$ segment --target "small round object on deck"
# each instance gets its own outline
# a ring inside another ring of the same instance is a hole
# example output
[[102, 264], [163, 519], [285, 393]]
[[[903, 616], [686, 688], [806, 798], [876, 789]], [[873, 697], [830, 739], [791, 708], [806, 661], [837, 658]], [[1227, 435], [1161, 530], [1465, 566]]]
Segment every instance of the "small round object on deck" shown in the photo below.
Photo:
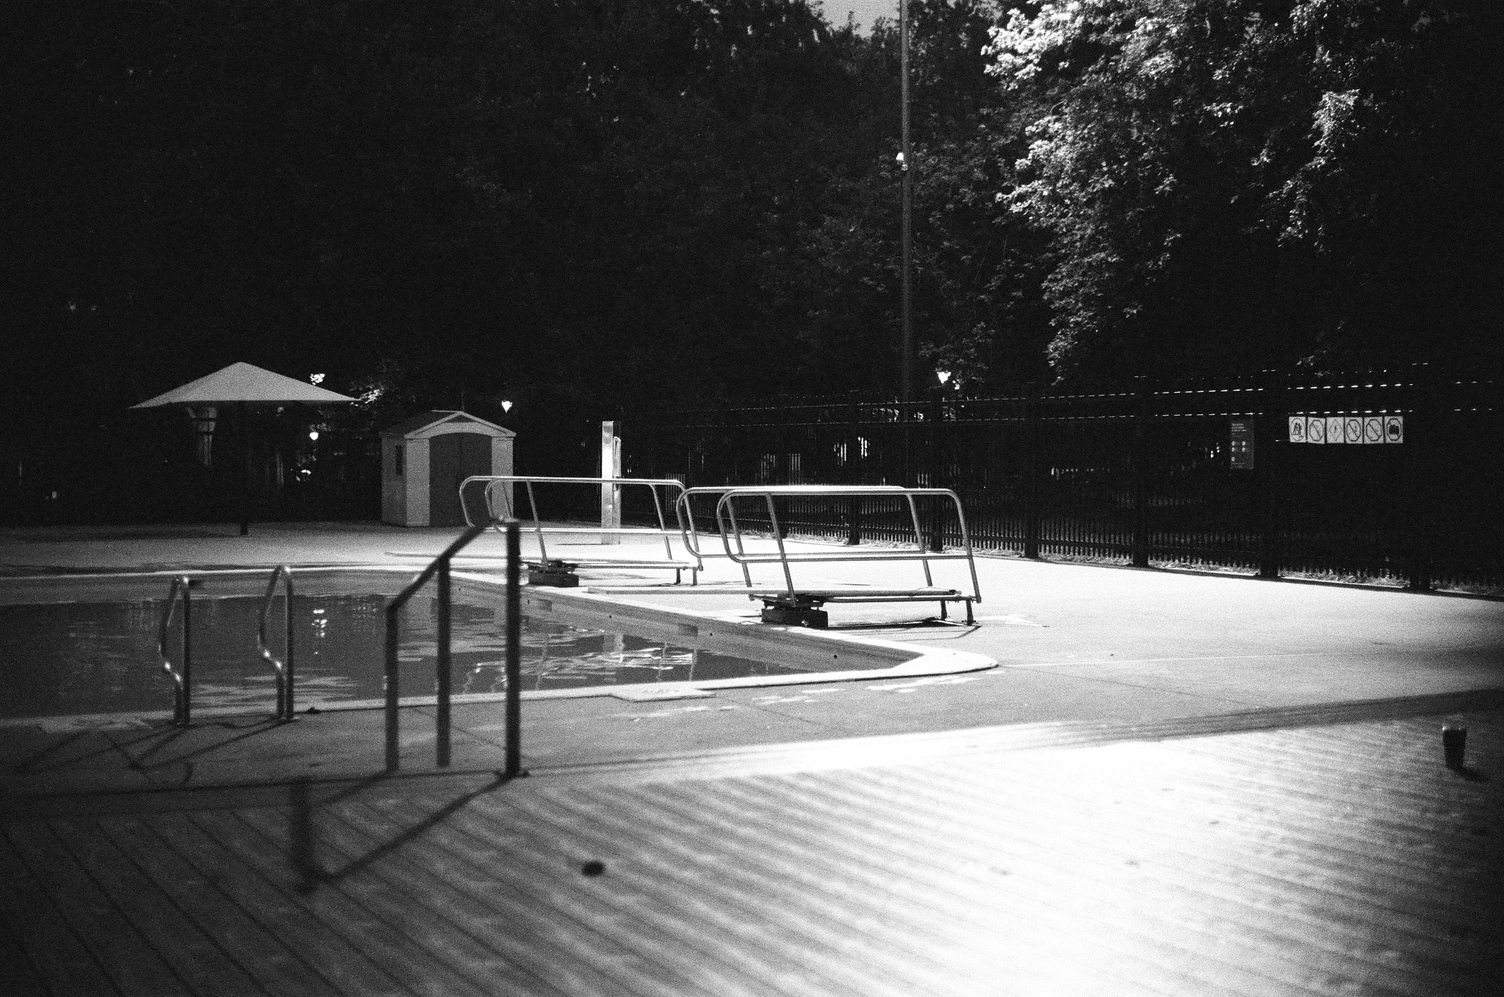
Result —
[[1467, 727], [1444, 726], [1442, 730], [1442, 737], [1446, 765], [1449, 769], [1458, 770], [1465, 768], [1465, 758]]

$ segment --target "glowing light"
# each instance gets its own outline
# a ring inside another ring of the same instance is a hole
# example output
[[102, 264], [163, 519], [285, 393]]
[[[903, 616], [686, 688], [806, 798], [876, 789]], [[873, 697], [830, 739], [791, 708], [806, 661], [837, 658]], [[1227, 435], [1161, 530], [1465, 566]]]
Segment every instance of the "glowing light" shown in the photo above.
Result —
[[308, 435], [309, 441], [316, 441], [320, 438], [320, 433], [316, 430], [311, 430]]
[[326, 375], [323, 373], [314, 373], [310, 375], [310, 382], [314, 385], [320, 385], [324, 380]]

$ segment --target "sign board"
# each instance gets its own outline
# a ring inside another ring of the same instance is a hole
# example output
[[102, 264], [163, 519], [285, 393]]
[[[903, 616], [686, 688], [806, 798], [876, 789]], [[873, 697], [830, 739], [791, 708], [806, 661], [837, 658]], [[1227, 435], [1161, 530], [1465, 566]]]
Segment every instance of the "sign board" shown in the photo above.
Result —
[[1364, 415], [1318, 416], [1293, 415], [1288, 417], [1288, 439], [1290, 443], [1370, 445], [1381, 444], [1399, 444], [1404, 442], [1404, 417], [1400, 415]]
[[1255, 465], [1255, 443], [1254, 439], [1255, 421], [1253, 417], [1231, 417], [1230, 422], [1230, 448], [1231, 468], [1236, 469], [1253, 469]]

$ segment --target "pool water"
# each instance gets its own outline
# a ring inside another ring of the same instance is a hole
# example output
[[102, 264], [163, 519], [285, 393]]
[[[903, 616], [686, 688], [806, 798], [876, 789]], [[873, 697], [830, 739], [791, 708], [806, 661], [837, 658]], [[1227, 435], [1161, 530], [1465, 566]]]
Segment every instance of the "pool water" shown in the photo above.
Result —
[[[130, 602], [85, 602], [0, 606], [0, 718], [171, 710], [173, 681], [161, 670], [157, 641], [163, 604], [159, 599]], [[545, 690], [651, 682], [787, 674], [796, 669], [558, 620], [522, 617], [522, 690]], [[384, 696], [385, 597], [378, 595], [297, 596], [293, 602], [297, 709], [380, 699]], [[196, 598], [192, 602], [193, 709], [272, 710], [276, 694], [273, 670], [258, 654], [256, 639], [261, 602], [259, 597]], [[505, 692], [505, 618], [501, 608], [455, 603], [452, 614], [451, 655], [454, 695]], [[433, 600], [419, 598], [405, 606], [399, 618], [401, 696], [433, 696], [436, 688], [437, 624]], [[278, 598], [268, 618], [268, 638], [274, 654], [283, 654], [283, 600]], [[177, 660], [181, 643], [181, 609], [169, 633], [168, 654]]]

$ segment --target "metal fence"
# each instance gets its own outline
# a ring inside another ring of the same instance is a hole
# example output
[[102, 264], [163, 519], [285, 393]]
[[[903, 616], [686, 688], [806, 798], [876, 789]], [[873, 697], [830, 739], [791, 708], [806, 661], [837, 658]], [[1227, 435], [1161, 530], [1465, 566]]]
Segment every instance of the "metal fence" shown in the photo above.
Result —
[[[834, 483], [940, 486], [961, 495], [975, 546], [1026, 555], [1115, 559], [1133, 563], [1244, 569], [1270, 578], [1292, 573], [1358, 580], [1390, 580], [1418, 588], [1504, 590], [1504, 471], [1500, 462], [1504, 407], [1501, 377], [1449, 375], [1418, 367], [1308, 379], [1273, 373], [1245, 381], [1170, 386], [1139, 380], [1129, 390], [1091, 394], [1033, 393], [1018, 397], [972, 398], [938, 391], [914, 403], [824, 398], [674, 413], [626, 429], [624, 452], [629, 475], [682, 478], [686, 485]], [[789, 532], [847, 540], [900, 541], [903, 509], [796, 501], [779, 514]], [[936, 543], [955, 542], [953, 524], [935, 521]]]

